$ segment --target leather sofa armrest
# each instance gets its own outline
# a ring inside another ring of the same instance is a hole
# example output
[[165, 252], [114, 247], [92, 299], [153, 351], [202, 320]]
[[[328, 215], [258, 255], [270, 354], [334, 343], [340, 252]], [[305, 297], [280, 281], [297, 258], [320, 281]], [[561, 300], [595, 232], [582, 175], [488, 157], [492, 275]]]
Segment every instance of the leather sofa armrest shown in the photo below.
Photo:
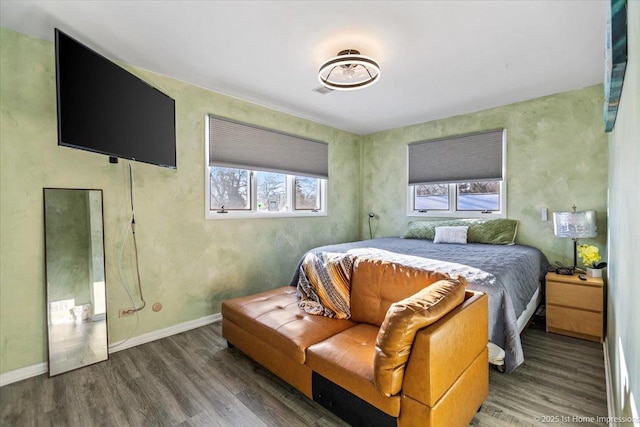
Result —
[[387, 312], [376, 339], [374, 362], [374, 382], [378, 391], [387, 397], [397, 394], [401, 391], [406, 364], [409, 358], [415, 337], [418, 331], [436, 322], [457, 306], [463, 302], [465, 295], [465, 289], [466, 281], [449, 278], [434, 283], [426, 287], [415, 294], [391, 305]]
[[437, 322], [419, 331], [416, 336], [406, 368], [402, 389], [403, 394], [432, 408], [456, 380], [472, 363], [482, 351], [485, 351], [488, 341], [488, 298], [486, 294], [477, 292], [466, 291], [465, 298], [462, 304], [455, 308]]

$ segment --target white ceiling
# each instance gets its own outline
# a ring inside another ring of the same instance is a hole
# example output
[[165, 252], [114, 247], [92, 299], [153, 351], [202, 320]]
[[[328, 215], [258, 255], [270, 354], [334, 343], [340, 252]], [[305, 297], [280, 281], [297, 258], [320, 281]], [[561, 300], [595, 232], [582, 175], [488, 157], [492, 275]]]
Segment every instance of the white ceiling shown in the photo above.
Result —
[[[33, 1], [1, 0], [0, 5], [0, 25], [47, 40], [53, 40], [53, 28], [57, 27], [109, 58], [358, 134], [363, 134], [458, 115], [597, 84], [603, 81], [605, 31], [608, 1], [482, 1], [120, 1]], [[316, 73], [322, 62], [346, 48], [358, 49], [363, 54], [374, 58], [381, 64], [381, 78], [377, 84], [359, 91], [335, 92], [323, 95], [311, 90], [319, 86]]]

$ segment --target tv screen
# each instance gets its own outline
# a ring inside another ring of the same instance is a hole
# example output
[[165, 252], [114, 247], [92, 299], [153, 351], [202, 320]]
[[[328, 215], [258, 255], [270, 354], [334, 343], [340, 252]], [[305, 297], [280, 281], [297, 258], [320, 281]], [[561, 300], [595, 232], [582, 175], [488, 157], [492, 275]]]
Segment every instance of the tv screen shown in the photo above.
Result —
[[58, 119], [58, 144], [103, 154], [176, 169], [175, 101], [168, 96], [99, 54], [55, 28], [57, 105]]

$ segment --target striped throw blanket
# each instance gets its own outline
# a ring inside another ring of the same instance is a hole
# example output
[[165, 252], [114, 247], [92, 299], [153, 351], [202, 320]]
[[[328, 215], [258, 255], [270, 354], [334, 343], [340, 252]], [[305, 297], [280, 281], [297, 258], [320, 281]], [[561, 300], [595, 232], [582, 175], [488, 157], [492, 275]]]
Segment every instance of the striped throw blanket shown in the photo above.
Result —
[[297, 287], [299, 300], [298, 306], [307, 313], [340, 319], [347, 319], [351, 317], [350, 306], [350, 281], [353, 264], [355, 257], [349, 254], [322, 252], [320, 253], [308, 253], [302, 263]]

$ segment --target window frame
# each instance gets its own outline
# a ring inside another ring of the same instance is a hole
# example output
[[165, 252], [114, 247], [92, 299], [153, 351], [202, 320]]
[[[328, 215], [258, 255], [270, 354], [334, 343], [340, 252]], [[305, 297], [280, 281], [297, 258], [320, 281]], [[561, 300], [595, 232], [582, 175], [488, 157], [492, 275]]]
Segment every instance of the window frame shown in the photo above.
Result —
[[[249, 201], [246, 208], [232, 208], [231, 211], [238, 211], [249, 212], [251, 209], [251, 201], [253, 197], [252, 191], [254, 178], [252, 171], [246, 169], [232, 168], [231, 169], [245, 170], [244, 171], [248, 172], [247, 181], [247, 194]], [[207, 169], [206, 184], [207, 192], [205, 196], [207, 197], [206, 204], [211, 208], [211, 173], [210, 166], [207, 165]]]
[[[318, 178], [302, 176], [300, 175], [289, 175], [287, 179], [291, 179], [291, 201], [292, 211], [299, 212], [309, 212], [313, 213], [321, 210], [326, 206], [325, 200], [325, 196], [324, 187], [326, 187], [326, 180]], [[318, 208], [308, 209], [298, 208], [296, 205], [296, 182], [298, 178], [311, 178], [316, 179], [316, 190], [318, 201]]]
[[276, 218], [309, 217], [323, 217], [327, 216], [328, 209], [327, 190], [327, 180], [318, 178], [319, 186], [320, 209], [316, 211], [312, 210], [295, 210], [295, 177], [299, 175], [282, 174], [286, 176], [286, 191], [287, 203], [291, 210], [284, 211], [262, 211], [258, 210], [257, 192], [258, 188], [256, 173], [262, 171], [246, 169], [249, 173], [249, 199], [250, 197], [249, 209], [225, 209], [224, 213], [215, 208], [211, 208], [211, 195], [209, 155], [209, 148], [208, 133], [205, 128], [205, 191], [204, 195], [205, 199], [205, 219], [209, 220], [232, 219], [253, 219]]
[[505, 179], [500, 182], [500, 193], [499, 198], [500, 210], [485, 212], [481, 211], [457, 210], [457, 199], [458, 193], [457, 186], [458, 182], [446, 183], [441, 183], [449, 186], [448, 196], [449, 206], [449, 210], [428, 210], [424, 212], [415, 209], [415, 185], [408, 185], [407, 198], [407, 216], [412, 217], [467, 218], [507, 218], [506, 208], [507, 198], [507, 184]]

